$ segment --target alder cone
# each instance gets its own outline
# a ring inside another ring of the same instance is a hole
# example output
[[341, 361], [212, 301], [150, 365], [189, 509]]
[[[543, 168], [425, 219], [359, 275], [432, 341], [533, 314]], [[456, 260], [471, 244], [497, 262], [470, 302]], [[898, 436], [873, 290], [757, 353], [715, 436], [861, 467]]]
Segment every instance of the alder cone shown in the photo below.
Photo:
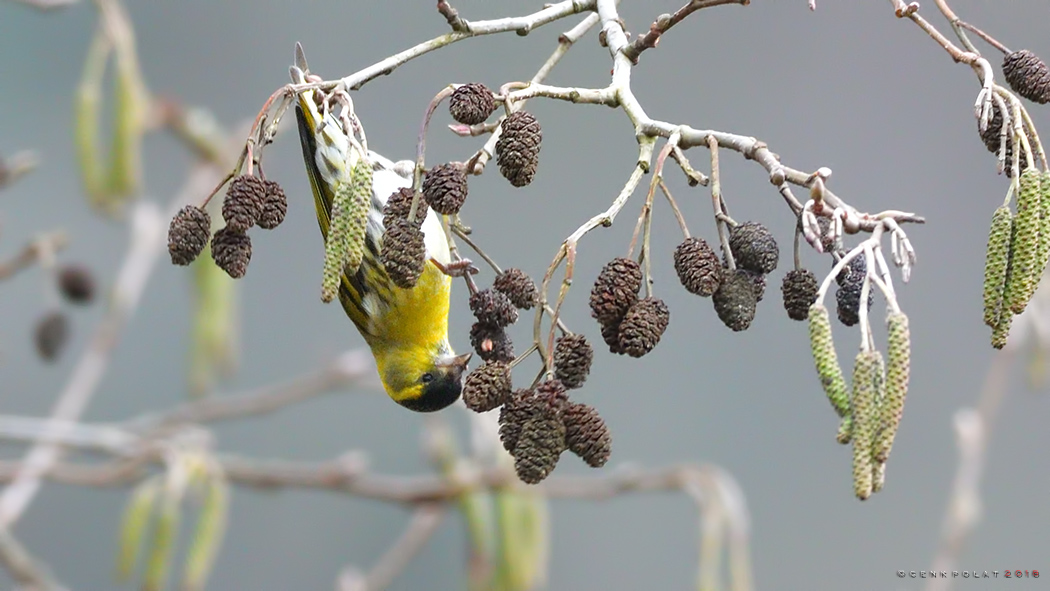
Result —
[[637, 296], [641, 287], [642, 275], [640, 267], [636, 261], [626, 258], [616, 258], [605, 265], [601, 271], [592, 288], [589, 302], [593, 317], [603, 324], [611, 324], [618, 323], [627, 311], [637, 300]]
[[485, 289], [472, 294], [469, 299], [469, 306], [472, 312], [479, 322], [495, 326], [504, 327], [514, 323], [518, 319], [519, 313], [509, 298], [503, 293], [494, 289]]
[[493, 362], [486, 362], [468, 374], [464, 382], [462, 397], [467, 407], [479, 413], [490, 411], [505, 403], [511, 392], [511, 373], [508, 363], [495, 361]]
[[483, 83], [469, 83], [461, 86], [454, 91], [450, 98], [449, 108], [450, 114], [457, 122], [467, 125], [474, 125], [482, 123], [495, 111], [496, 107], [495, 101], [491, 91]]
[[60, 291], [67, 301], [77, 304], [86, 304], [91, 302], [94, 298], [96, 290], [96, 284], [93, 274], [90, 269], [82, 265], [74, 264], [69, 264], [62, 267], [58, 273], [58, 283]]
[[582, 386], [589, 374], [593, 358], [593, 349], [584, 335], [575, 334], [560, 337], [555, 345], [554, 356], [555, 377], [559, 380], [568, 388], [578, 388]]
[[729, 243], [737, 267], [741, 267], [758, 273], [767, 274], [776, 269], [779, 261], [779, 249], [775, 239], [769, 230], [763, 224], [756, 222], [745, 222], [734, 227], [730, 230]]
[[709, 297], [717, 290], [723, 279], [724, 269], [716, 254], [707, 242], [701, 238], [691, 237], [680, 243], [674, 252], [674, 264], [676, 272], [682, 285], [691, 293], [705, 297]]
[[212, 238], [211, 247], [211, 254], [216, 265], [228, 274], [231, 278], [238, 279], [245, 275], [252, 256], [252, 246], [250, 238], [247, 234], [233, 230], [227, 226], [215, 232]]
[[285, 219], [287, 212], [287, 199], [283, 189], [276, 181], [270, 180], [264, 180], [265, 192], [261, 214], [257, 222], [258, 226], [264, 229], [273, 229], [280, 225]]
[[187, 205], [175, 215], [170, 224], [168, 236], [168, 250], [173, 264], [182, 266], [189, 265], [198, 257], [210, 240], [211, 234], [211, 223], [209, 214], [201, 208], [193, 205]]
[[414, 287], [422, 274], [425, 266], [425, 249], [424, 236], [421, 230], [406, 219], [397, 219], [384, 233], [380, 256], [386, 271], [392, 282], [400, 288], [407, 289]]
[[263, 212], [267, 189], [263, 180], [255, 176], [239, 175], [231, 181], [222, 205], [222, 214], [227, 227], [234, 232], [244, 232], [256, 224]]
[[431, 209], [440, 214], [449, 215], [458, 213], [465, 201], [468, 191], [466, 173], [463, 167], [453, 164], [439, 164], [426, 173], [422, 185], [423, 196]]
[[476, 321], [472, 326], [470, 332], [470, 338], [472, 346], [481, 359], [485, 361], [498, 361], [509, 362], [514, 359], [514, 350], [512, 342], [502, 327]]
[[563, 412], [563, 418], [566, 428], [566, 442], [568, 449], [581, 458], [589, 465], [596, 468], [603, 466], [608, 460], [611, 454], [611, 435], [605, 422], [594, 408], [588, 405], [580, 403], [570, 403]]
[[1050, 101], [1050, 70], [1047, 66], [1039, 57], [1029, 50], [1018, 50], [1005, 55], [1002, 65], [1004, 77], [1012, 89], [1019, 94], [1036, 103], [1045, 104]]
[[516, 308], [528, 310], [534, 306], [538, 296], [538, 292], [535, 282], [522, 270], [515, 268], [509, 268], [500, 273], [493, 282], [493, 288], [507, 296]]
[[[994, 154], [998, 154], [1002, 138], [1001, 134], [1004, 118], [999, 108], [993, 103], [991, 116], [987, 127], [984, 132], [979, 134], [988, 151]], [[1011, 139], [1011, 135], [1009, 132], [1005, 140], [1004, 172], [1008, 177], [1012, 177], [1012, 169], [1014, 149], [1014, 143]], [[1019, 171], [1023, 172], [1027, 167], [1027, 153], [1022, 146], [1019, 151], [1021, 155], [1018, 163]]]
[[659, 342], [669, 323], [669, 309], [663, 301], [657, 298], [649, 297], [637, 302], [629, 309], [620, 325], [619, 344], [625, 353], [633, 357], [641, 357], [651, 351]]
[[531, 183], [536, 173], [542, 138], [541, 126], [533, 115], [524, 111], [518, 111], [508, 116], [501, 124], [501, 133], [495, 148], [497, 160], [502, 175], [515, 187], [522, 187]]
[[755, 316], [757, 303], [756, 292], [752, 276], [745, 269], [739, 269], [735, 272], [728, 275], [712, 299], [718, 317], [726, 326], [735, 332], [745, 331], [749, 327]]
[[819, 286], [815, 275], [807, 269], [794, 269], [785, 275], [782, 285], [782, 291], [784, 306], [790, 318], [797, 321], [803, 321], [808, 318], [809, 308], [815, 301], [819, 290]]

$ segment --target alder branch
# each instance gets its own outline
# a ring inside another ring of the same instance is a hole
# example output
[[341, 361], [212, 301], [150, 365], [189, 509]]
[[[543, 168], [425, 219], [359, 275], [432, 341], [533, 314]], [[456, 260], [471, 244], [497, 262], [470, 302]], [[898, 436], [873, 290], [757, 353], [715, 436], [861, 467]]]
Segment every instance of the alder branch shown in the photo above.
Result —
[[645, 51], [656, 47], [662, 35], [694, 12], [704, 8], [733, 4], [745, 6], [750, 5], [750, 0], [693, 0], [672, 14], [662, 14], [651, 24], [648, 32], [639, 36], [627, 47], [623, 50], [625, 55], [636, 65], [639, 61], [640, 55]]
[[574, 14], [595, 10], [596, 0], [565, 0], [547, 6], [541, 10], [529, 15], [471, 22], [460, 18], [462, 29], [425, 41], [382, 60], [368, 67], [335, 82], [326, 82], [319, 85], [321, 89], [330, 90], [338, 85], [342, 85], [353, 90], [358, 90], [368, 82], [382, 75], [388, 75], [404, 63], [438, 49], [469, 38], [513, 31], [522, 36], [526, 35], [534, 29]]

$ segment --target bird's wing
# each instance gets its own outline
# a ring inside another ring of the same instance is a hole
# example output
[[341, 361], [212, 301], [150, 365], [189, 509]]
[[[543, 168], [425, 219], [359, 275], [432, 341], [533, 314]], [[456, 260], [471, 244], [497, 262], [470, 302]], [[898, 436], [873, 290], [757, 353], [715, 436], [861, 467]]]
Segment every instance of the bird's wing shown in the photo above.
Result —
[[[402, 176], [405, 168], [371, 151], [369, 157], [373, 164], [372, 197], [367, 225], [365, 245], [367, 253], [356, 272], [343, 275], [339, 295], [343, 308], [365, 338], [370, 341], [380, 338], [379, 325], [396, 301], [398, 287], [391, 282], [380, 260], [381, 243], [383, 234], [383, 208], [389, 196], [397, 190], [412, 185], [412, 176]], [[339, 143], [335, 118], [331, 115], [325, 116], [322, 125], [317, 125], [320, 115], [310, 96], [301, 96], [296, 111], [303, 156], [315, 201], [316, 214], [322, 235], [327, 239], [334, 196], [332, 187], [346, 171], [333, 164], [341, 149], [349, 151], [349, 143], [344, 139]], [[430, 210], [422, 226], [427, 257], [447, 265], [451, 260], [449, 247], [441, 220], [436, 213]], [[320, 134], [323, 143], [319, 146], [318, 141]]]

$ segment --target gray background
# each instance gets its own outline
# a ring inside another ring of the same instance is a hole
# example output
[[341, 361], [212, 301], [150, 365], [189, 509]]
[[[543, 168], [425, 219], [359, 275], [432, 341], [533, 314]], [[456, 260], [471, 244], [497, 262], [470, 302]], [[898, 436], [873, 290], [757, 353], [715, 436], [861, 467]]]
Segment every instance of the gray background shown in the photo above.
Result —
[[[977, 136], [971, 112], [977, 86], [970, 68], [958, 66], [912, 24], [894, 19], [889, 2], [821, 1], [815, 14], [799, 0], [704, 10], [667, 36], [634, 73], [634, 89], [652, 117], [760, 137], [796, 169], [833, 168], [832, 188], [863, 211], [895, 207], [925, 214], [929, 224], [908, 227], [920, 258], [912, 282], [897, 291], [911, 319], [914, 352], [911, 394], [884, 491], [863, 505], [851, 495], [849, 450], [833, 442], [836, 421], [814, 378], [804, 324], [790, 322], [779, 308], [779, 280], [789, 263], [792, 220], [760, 167], [724, 152], [724, 189], [733, 217], [767, 222], [781, 241], [782, 261], [751, 330], [737, 335], [722, 327], [707, 302], [684, 293], [674, 276], [669, 253], [681, 237], [664, 203], [658, 203], [654, 226], [656, 294], [668, 300], [674, 319], [660, 346], [642, 361], [600, 354], [581, 399], [597, 405], [615, 433], [613, 465], [629, 461], [653, 466], [685, 461], [716, 462], [738, 477], [752, 510], [755, 581], [760, 589], [918, 589], [921, 581], [898, 581], [895, 570], [929, 568], [956, 459], [951, 416], [973, 401], [993, 353], [980, 320], [980, 274], [988, 220], [1007, 188]], [[132, 2], [144, 72], [153, 91], [209, 107], [229, 127], [251, 115], [285, 78], [295, 40], [303, 42], [313, 70], [330, 77], [345, 74], [447, 29], [430, 2], [237, 2]], [[59, 226], [70, 229], [75, 247], [64, 258], [85, 261], [110, 282], [126, 243], [123, 228], [92, 216], [79, 188], [71, 141], [71, 98], [94, 25], [95, 9], [88, 2], [45, 16], [10, 3], [0, 5], [0, 152], [33, 147], [45, 159], [39, 172], [3, 194], [2, 252], [11, 253], [38, 229]], [[542, 163], [535, 184], [515, 191], [492, 169], [472, 182], [465, 217], [497, 261], [540, 275], [563, 237], [611, 200], [630, 171], [635, 151], [631, 127], [619, 111], [536, 99], [528, 105], [544, 125]], [[251, 270], [242, 283], [243, 365], [225, 391], [261, 385], [304, 372], [338, 351], [362, 344], [349, 322], [317, 299], [321, 250], [294, 131], [288, 130], [270, 150], [268, 173], [283, 183], [292, 201], [286, 226], [257, 240]], [[327, 494], [236, 491], [229, 534], [211, 589], [328, 589], [343, 564], [371, 565], [397, 536], [408, 517], [400, 508]], [[694, 509], [682, 495], [634, 495], [603, 503], [554, 502], [550, 589], [682, 589], [694, 586], [697, 541]], [[1048, 569], [1048, 398], [1026, 391], [1018, 374], [990, 446], [983, 523], [962, 556], [964, 569]], [[222, 449], [292, 459], [324, 459], [355, 447], [368, 450], [376, 471], [409, 474], [428, 469], [417, 452], [421, 420], [373, 392], [325, 397], [268, 418], [226, 425], [219, 432]], [[449, 82], [484, 81], [492, 86], [528, 78], [551, 51], [566, 21], [522, 38], [510, 34], [467, 41], [409, 64], [354, 95], [373, 147], [395, 158], [411, 155], [421, 112], [432, 94]], [[187, 270], [161, 264], [86, 418], [116, 420], [184, 399], [189, 285]], [[87, 490], [50, 485], [18, 527], [19, 535], [77, 589], [110, 589], [117, 520], [126, 496], [124, 490]], [[0, 398], [5, 413], [43, 415], [55, 397], [101, 308], [76, 313], [74, 340], [61, 363], [47, 367], [27, 344], [40, 304], [40, 274], [31, 271], [4, 285], [0, 300]], [[956, 11], [1012, 46], [1050, 56], [1046, 1], [955, 1]], [[459, 518], [449, 519], [393, 589], [462, 589], [465, 539]], [[587, 286], [605, 261], [624, 252], [640, 199], [633, 200], [615, 227], [594, 233], [581, 245], [578, 283], [565, 308], [571, 326], [601, 341], [586, 308]], [[146, 141], [148, 194], [166, 200], [179, 185], [189, 160], [172, 139], [153, 135]], [[608, 56], [591, 35], [574, 49], [549, 82], [599, 87], [608, 81]], [[688, 189], [674, 172], [668, 176], [695, 233], [713, 239], [707, 192]], [[462, 0], [455, 5], [473, 19], [529, 12], [539, 3]], [[678, 7], [679, 1], [623, 2], [622, 12], [632, 31], [644, 30], [655, 15]], [[441, 134], [439, 125], [428, 150], [429, 162], [464, 158], [479, 144]], [[468, 349], [469, 312], [457, 283], [450, 336], [458, 349]], [[840, 352], [851, 357], [856, 333], [837, 329]], [[805, 264], [823, 273], [828, 260], [806, 252]], [[1000, 588], [1008, 583], [968, 581], [960, 588]], [[943, 30], [948, 28], [928, 1], [923, 12]], [[585, 472], [581, 463], [565, 460], [558, 473]], [[1045, 581], [1012, 581], [1011, 588], [1043, 588]], [[1030, 107], [1038, 125], [1049, 121], [1045, 108]], [[695, 150], [692, 161], [705, 170], [706, 151]]]

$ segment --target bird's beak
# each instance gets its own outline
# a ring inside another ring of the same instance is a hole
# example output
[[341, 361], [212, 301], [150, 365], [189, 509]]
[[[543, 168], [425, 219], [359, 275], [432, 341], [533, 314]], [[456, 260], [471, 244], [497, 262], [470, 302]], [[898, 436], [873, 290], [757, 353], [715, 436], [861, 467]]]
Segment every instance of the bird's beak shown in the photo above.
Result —
[[467, 366], [474, 353], [468, 352], [448, 359], [443, 363], [456, 378], [459, 378], [462, 374], [466, 372]]

